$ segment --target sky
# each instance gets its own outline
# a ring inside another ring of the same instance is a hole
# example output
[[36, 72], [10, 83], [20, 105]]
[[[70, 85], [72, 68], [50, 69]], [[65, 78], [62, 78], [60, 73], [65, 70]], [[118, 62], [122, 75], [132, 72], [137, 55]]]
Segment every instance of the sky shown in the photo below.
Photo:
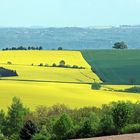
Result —
[[99, 25], [100, 26], [106, 26], [111, 25], [115, 26], [122, 25], [135, 25], [140, 24], [140, 0], [0, 0], [0, 27], [28, 27], [32, 26], [55, 27], [87, 27]]

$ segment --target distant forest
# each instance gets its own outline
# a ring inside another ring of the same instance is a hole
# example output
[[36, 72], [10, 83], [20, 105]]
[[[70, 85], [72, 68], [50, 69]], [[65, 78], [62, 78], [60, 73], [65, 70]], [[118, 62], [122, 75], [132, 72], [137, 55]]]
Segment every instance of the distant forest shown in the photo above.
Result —
[[9, 48], [21, 46], [43, 46], [44, 49], [58, 49], [56, 48], [61, 47], [64, 49], [72, 49], [76, 50], [81, 49], [111, 49], [114, 43], [124, 41], [128, 46], [128, 48], [139, 48], [140, 46], [140, 27], [125, 27], [113, 28], [105, 29], [85, 28], [78, 28], [71, 27], [67, 28], [0, 28], [0, 49], [5, 48]]
[[44, 48], [41, 46], [37, 47], [31, 46], [33, 47], [28, 46], [30, 47], [19, 46], [21, 47], [17, 47], [5, 48], [1, 49], [4, 51], [11, 50], [42, 50]]

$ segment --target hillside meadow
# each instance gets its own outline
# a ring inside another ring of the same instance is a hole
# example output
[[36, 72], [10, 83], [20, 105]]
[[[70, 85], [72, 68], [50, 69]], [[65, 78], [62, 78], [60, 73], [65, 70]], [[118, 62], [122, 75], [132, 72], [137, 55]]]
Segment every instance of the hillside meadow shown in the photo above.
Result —
[[[15, 96], [21, 98], [25, 104], [33, 110], [40, 105], [50, 106], [54, 104], [65, 104], [71, 108], [80, 108], [86, 106], [95, 106], [100, 107], [104, 104], [107, 104], [111, 102], [120, 100], [136, 102], [140, 100], [140, 94], [125, 93], [121, 92], [111, 91], [104, 90], [109, 88], [118, 89], [124, 89], [132, 86], [127, 85], [104, 85], [101, 90], [91, 90], [91, 83], [96, 82], [103, 83], [100, 79], [96, 74], [92, 72], [91, 67], [85, 60], [82, 56], [80, 51], [0, 51], [1, 60], [0, 61], [0, 66], [9, 69], [16, 70], [19, 76], [11, 77], [1, 77], [0, 84], [0, 92], [1, 90], [0, 99], [0, 109], [8, 110], [6, 109], [10, 104], [13, 97]], [[84, 67], [86, 69], [80, 69], [57, 67], [51, 67], [54, 62], [58, 65], [61, 60], [65, 61], [66, 65], [71, 65], [71, 66], [75, 65]], [[43, 63], [43, 66], [37, 66], [41, 63]], [[44, 64], [48, 64], [49, 67], [45, 67]], [[11, 64], [6, 63], [11, 61]]]

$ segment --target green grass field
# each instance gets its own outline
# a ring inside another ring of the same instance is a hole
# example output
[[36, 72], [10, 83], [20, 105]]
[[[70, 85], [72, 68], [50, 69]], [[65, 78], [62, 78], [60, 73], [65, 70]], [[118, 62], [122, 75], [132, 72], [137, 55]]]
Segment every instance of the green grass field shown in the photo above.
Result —
[[136, 84], [140, 84], [140, 50], [83, 50], [82, 53], [87, 62], [95, 69], [96, 73], [105, 83], [110, 84], [130, 84], [133, 79], [135, 85]]

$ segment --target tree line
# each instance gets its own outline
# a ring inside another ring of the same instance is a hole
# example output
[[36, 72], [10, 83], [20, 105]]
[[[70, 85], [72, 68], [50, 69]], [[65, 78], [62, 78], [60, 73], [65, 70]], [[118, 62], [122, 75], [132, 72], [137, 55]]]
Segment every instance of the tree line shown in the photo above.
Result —
[[[52, 64], [52, 65], [40, 63], [38, 66], [44, 67], [42, 66], [47, 67], [53, 67], [66, 68], [79, 69], [85, 69], [85, 67], [76, 65], [71, 65], [73, 66], [66, 64], [67, 63], [63, 60], [61, 60], [58, 65], [55, 63]], [[34, 66], [34, 64], [31, 64], [31, 66]]]
[[43, 47], [41, 46], [30, 46], [26, 47], [22, 46], [17, 47], [5, 48], [1, 49], [4, 51], [13, 50], [43, 50]]
[[30, 109], [24, 106], [20, 99], [14, 97], [11, 105], [8, 110], [6, 114], [2, 109], [0, 112], [0, 139], [3, 140], [63, 140], [81, 138], [86, 138], [100, 136], [115, 135], [119, 134], [134, 133], [140, 133], [140, 102], [135, 103], [119, 101], [120, 102], [114, 102], [108, 105], [103, 105], [102, 108], [92, 107], [86, 107], [78, 109], [71, 109], [64, 105], [57, 104], [50, 107], [41, 106], [37, 107], [35, 111], [30, 111]]
[[0, 68], [0, 77], [5, 77], [14, 76], [18, 76], [18, 75], [16, 71], [17, 70], [12, 70], [1, 67]]
[[[6, 47], [8, 48], [3, 48], [2, 51], [15, 50], [43, 50], [43, 47], [41, 46], [29, 46], [27, 47], [21, 46], [17, 47], [8, 47], [10, 48]], [[58, 48], [56, 49], [60, 51], [64, 49], [62, 47], [58, 47]], [[53, 47], [52, 50], [55, 50]]]
[[[7, 48], [9, 47], [1, 49], [4, 51], [13, 50], [43, 50], [43, 47], [41, 46], [29, 46], [27, 47], [21, 46], [17, 47], [11, 47]], [[123, 41], [119, 42], [114, 43], [113, 47], [112, 45], [112, 48], [117, 49], [127, 49], [128, 48], [127, 44]], [[60, 51], [64, 49], [62, 47], [58, 47], [58, 48], [56, 49]], [[51, 50], [56, 50], [54, 48]]]

